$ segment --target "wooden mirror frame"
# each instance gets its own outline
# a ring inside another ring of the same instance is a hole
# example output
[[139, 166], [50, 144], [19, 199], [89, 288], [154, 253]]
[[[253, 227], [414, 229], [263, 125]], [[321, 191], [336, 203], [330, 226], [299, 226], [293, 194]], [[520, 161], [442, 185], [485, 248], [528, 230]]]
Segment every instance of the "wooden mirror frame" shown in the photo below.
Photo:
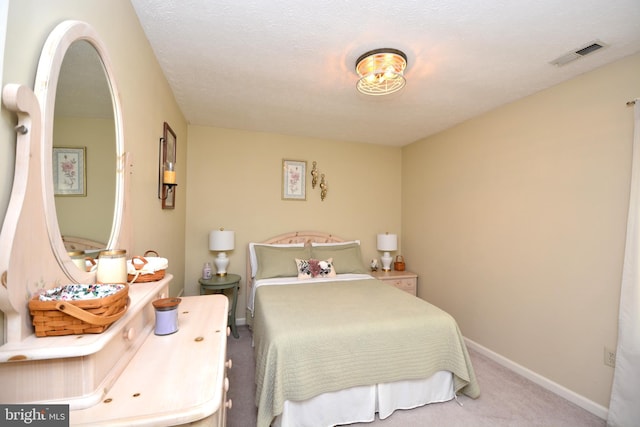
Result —
[[119, 97], [110, 60], [102, 43], [91, 26], [81, 21], [63, 21], [51, 32], [42, 50], [34, 90], [22, 85], [10, 84], [4, 87], [2, 100], [9, 110], [16, 112], [18, 119], [14, 181], [7, 211], [0, 233], [0, 309], [5, 315], [5, 342], [10, 343], [21, 341], [34, 333], [25, 299], [42, 289], [48, 289], [66, 283], [95, 283], [95, 272], [85, 272], [76, 267], [67, 252], [59, 229], [53, 191], [52, 161], [53, 119], [55, 95], [61, 65], [68, 47], [77, 40], [86, 40], [95, 47], [103, 63], [113, 102], [116, 140], [116, 196], [114, 216], [108, 247], [129, 250], [133, 247], [130, 222], [128, 182], [131, 171], [130, 157], [124, 150], [123, 124]]
[[43, 129], [42, 142], [45, 209], [49, 241], [59, 264], [69, 279], [79, 283], [89, 283], [94, 280], [95, 273], [81, 271], [72, 261], [68, 254], [61, 235], [57, 216], [52, 179], [53, 173], [52, 168], [53, 132], [56, 95], [60, 71], [66, 53], [73, 43], [80, 40], [88, 42], [97, 52], [103, 66], [107, 83], [110, 89], [113, 108], [116, 142], [116, 163], [114, 172], [116, 183], [113, 220], [106, 249], [113, 249], [117, 246], [123, 214], [124, 192], [124, 169], [123, 165], [124, 141], [120, 101], [110, 60], [102, 42], [91, 26], [81, 21], [65, 21], [57, 26], [48, 37], [42, 52], [38, 66], [34, 90], [41, 109]]

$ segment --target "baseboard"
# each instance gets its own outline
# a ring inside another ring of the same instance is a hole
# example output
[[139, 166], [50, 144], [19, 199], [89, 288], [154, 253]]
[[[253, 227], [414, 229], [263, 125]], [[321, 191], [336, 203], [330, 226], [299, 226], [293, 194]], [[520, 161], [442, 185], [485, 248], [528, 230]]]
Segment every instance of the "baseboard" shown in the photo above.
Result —
[[465, 337], [465, 341], [468, 347], [487, 357], [502, 366], [528, 379], [546, 389], [571, 402], [602, 419], [606, 421], [608, 414], [608, 409], [570, 390], [565, 387], [522, 366]]
[[239, 326], [247, 325], [246, 318], [236, 318], [236, 325]]

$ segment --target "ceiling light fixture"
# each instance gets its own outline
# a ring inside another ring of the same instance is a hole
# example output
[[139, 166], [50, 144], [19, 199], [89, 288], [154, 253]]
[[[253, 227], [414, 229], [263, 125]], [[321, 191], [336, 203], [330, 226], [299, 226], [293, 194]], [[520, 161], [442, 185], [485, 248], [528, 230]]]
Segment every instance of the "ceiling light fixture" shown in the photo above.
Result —
[[407, 57], [402, 51], [390, 48], [382, 48], [367, 52], [359, 57], [356, 62], [356, 71], [360, 77], [357, 83], [357, 88], [362, 94], [377, 96], [390, 94], [398, 91], [405, 86], [406, 80], [403, 74], [407, 64]]

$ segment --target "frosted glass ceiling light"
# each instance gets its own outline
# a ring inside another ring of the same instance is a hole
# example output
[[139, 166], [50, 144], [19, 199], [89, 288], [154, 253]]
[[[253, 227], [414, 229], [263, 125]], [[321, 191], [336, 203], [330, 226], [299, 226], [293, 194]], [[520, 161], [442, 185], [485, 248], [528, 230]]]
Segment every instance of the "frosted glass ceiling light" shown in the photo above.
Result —
[[407, 57], [402, 51], [390, 48], [383, 48], [370, 51], [360, 56], [356, 62], [356, 71], [360, 78], [357, 83], [357, 88], [362, 94], [377, 96], [390, 94], [398, 91], [405, 86], [406, 80], [403, 74], [407, 64]]

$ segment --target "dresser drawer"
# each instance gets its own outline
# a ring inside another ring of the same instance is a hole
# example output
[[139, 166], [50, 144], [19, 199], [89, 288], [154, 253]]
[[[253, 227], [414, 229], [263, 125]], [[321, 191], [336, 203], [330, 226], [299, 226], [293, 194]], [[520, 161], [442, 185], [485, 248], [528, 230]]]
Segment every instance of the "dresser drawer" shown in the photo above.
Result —
[[385, 282], [391, 284], [397, 288], [412, 294], [412, 295], [416, 295], [416, 289], [417, 285], [416, 280], [417, 279], [408, 278], [404, 279], [395, 279], [385, 280]]
[[417, 295], [417, 274], [407, 271], [400, 271], [393, 270], [389, 271], [375, 271], [371, 273], [372, 276], [386, 283], [415, 296]]

